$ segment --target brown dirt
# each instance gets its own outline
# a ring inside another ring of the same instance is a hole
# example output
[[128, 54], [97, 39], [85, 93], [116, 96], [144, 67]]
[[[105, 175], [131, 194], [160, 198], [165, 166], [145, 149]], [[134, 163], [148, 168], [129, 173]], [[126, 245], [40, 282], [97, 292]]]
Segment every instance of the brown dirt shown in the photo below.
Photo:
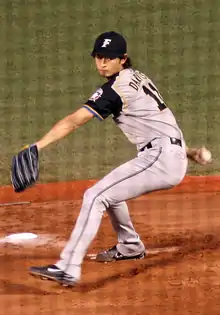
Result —
[[[66, 289], [53, 282], [40, 280], [30, 276], [27, 271], [28, 266], [54, 263], [59, 256], [62, 247], [69, 235], [79, 212], [82, 195], [87, 186], [91, 186], [94, 181], [38, 185], [22, 194], [14, 194], [9, 186], [0, 188], [1, 211], [0, 234], [1, 238], [10, 233], [31, 232], [41, 235], [49, 235], [55, 238], [46, 245], [27, 243], [22, 245], [8, 244], [1, 243], [0, 258], [1, 265], [0, 274], [0, 315], [8, 313], [15, 315], [20, 314], [54, 314], [58, 315], [65, 314], [115, 314], [119, 315], [132, 314], [171, 315], [194, 314], [211, 315], [220, 314], [220, 304], [219, 300], [220, 290], [220, 215], [219, 207], [220, 199], [220, 177], [188, 177], [177, 188], [162, 192], [153, 193], [128, 202], [132, 218], [135, 226], [145, 244], [149, 249], [149, 254], [145, 259], [138, 261], [129, 261], [106, 264], [96, 263], [88, 258], [84, 261], [82, 283], [73, 289]], [[94, 253], [115, 244], [116, 238], [107, 216], [105, 215], [99, 232], [88, 253]], [[31, 201], [30, 204], [7, 206], [2, 203]], [[166, 247], [179, 247], [179, 251], [167, 252]], [[153, 248], [165, 248], [159, 254], [153, 254]]]

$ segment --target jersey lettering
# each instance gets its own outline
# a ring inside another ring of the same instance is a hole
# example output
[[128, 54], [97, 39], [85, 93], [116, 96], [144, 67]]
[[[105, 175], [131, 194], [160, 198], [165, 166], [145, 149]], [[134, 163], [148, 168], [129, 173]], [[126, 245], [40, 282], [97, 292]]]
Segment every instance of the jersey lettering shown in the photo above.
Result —
[[147, 85], [143, 86], [143, 89], [146, 95], [149, 95], [151, 97], [157, 102], [159, 110], [161, 111], [165, 109], [166, 107], [165, 103], [164, 102], [162, 97], [159, 92], [154, 85], [149, 82]]
[[132, 75], [132, 79], [129, 83], [129, 87], [130, 86], [136, 90], [137, 92], [141, 84], [142, 80], [147, 79], [147, 77], [143, 74], [137, 71], [135, 71], [133, 77]]

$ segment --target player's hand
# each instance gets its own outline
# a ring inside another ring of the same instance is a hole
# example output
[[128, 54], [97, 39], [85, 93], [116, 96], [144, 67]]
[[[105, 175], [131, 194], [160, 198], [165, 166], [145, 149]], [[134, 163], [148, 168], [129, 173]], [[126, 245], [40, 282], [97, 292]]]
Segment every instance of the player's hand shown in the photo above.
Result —
[[207, 148], [203, 147], [199, 148], [187, 148], [187, 156], [192, 160], [197, 163], [201, 165], [206, 165], [212, 163], [212, 157], [211, 153]]

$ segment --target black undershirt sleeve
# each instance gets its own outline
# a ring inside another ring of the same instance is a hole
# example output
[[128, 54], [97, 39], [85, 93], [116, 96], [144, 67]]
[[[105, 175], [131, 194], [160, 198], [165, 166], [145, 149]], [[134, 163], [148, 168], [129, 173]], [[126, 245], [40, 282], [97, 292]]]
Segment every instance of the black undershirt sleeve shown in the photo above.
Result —
[[106, 119], [109, 115], [113, 114], [115, 117], [121, 111], [122, 105], [122, 101], [120, 97], [111, 87], [113, 82], [109, 81], [106, 83], [94, 93], [91, 97], [85, 104], [83, 107], [87, 109], [93, 113], [95, 117], [96, 117], [100, 120], [102, 120]]

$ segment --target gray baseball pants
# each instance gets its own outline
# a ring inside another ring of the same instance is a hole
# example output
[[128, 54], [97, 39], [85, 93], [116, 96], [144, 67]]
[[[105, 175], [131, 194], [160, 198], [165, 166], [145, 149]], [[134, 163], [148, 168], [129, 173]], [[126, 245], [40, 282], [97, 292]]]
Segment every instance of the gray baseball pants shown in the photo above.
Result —
[[85, 192], [80, 213], [69, 240], [62, 252], [59, 260], [55, 265], [79, 280], [81, 275], [81, 265], [86, 254], [88, 248], [98, 232], [103, 214], [107, 211], [118, 237], [117, 249], [124, 255], [132, 256], [143, 252], [145, 248], [133, 226], [125, 200], [137, 197], [148, 192], [170, 188], [180, 183], [186, 174], [188, 160], [187, 160], [184, 141], [182, 140], [182, 146], [171, 144], [169, 137], [152, 140], [152, 149], [146, 149], [142, 152], [138, 152], [138, 156], [115, 169]]

